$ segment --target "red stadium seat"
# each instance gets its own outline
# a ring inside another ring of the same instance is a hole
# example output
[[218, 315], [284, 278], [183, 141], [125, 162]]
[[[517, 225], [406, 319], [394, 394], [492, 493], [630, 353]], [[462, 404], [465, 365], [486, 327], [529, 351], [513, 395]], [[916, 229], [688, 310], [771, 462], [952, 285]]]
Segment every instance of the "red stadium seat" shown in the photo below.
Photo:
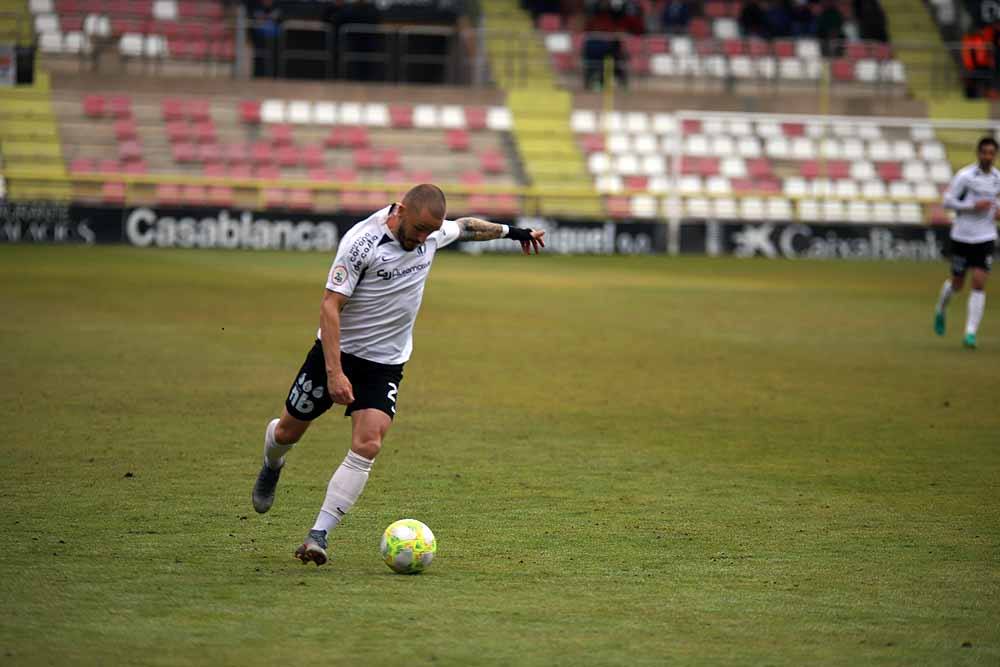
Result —
[[225, 186], [212, 186], [208, 188], [208, 202], [212, 205], [222, 207], [231, 207], [234, 201], [234, 197], [232, 188]]
[[850, 163], [845, 160], [828, 160], [826, 163], [826, 176], [833, 179], [846, 179], [850, 178]]
[[82, 104], [84, 113], [87, 117], [94, 118], [99, 118], [103, 116], [105, 112], [105, 99], [102, 95], [92, 94], [83, 96]]
[[459, 181], [462, 185], [471, 186], [477, 186], [485, 183], [485, 177], [481, 172], [475, 171], [463, 171], [459, 177]]
[[193, 132], [195, 140], [200, 143], [214, 143], [216, 140], [216, 131], [213, 123], [203, 121], [195, 124], [193, 128]]
[[805, 127], [803, 123], [786, 122], [781, 124], [782, 133], [787, 137], [800, 137], [805, 135]]
[[137, 136], [137, 128], [133, 119], [129, 118], [123, 118], [115, 121], [114, 127], [115, 135], [118, 141], [136, 140]]
[[309, 145], [301, 149], [299, 156], [300, 163], [310, 169], [323, 167], [325, 163], [324, 153], [321, 147], [314, 145]]
[[181, 200], [184, 204], [192, 206], [202, 206], [211, 204], [208, 200], [207, 191], [205, 187], [200, 185], [184, 185], [181, 191]]
[[263, 164], [257, 165], [253, 168], [253, 177], [260, 180], [272, 181], [279, 180], [281, 175], [278, 167], [271, 164]]
[[591, 153], [604, 151], [605, 147], [605, 134], [586, 134], [582, 136], [580, 140], [583, 149], [587, 154]]
[[283, 209], [287, 206], [289, 198], [289, 194], [286, 190], [279, 188], [265, 188], [263, 191], [263, 201], [265, 208], [272, 209]]
[[487, 110], [482, 107], [465, 107], [466, 126], [468, 130], [483, 130], [487, 129]]
[[107, 113], [116, 118], [124, 118], [132, 116], [132, 104], [131, 97], [127, 95], [113, 95], [106, 98]]
[[631, 212], [630, 199], [626, 197], [611, 196], [605, 199], [605, 207], [610, 217], [619, 219], [631, 217]]
[[796, 47], [794, 42], [789, 40], [776, 40], [773, 44], [773, 51], [775, 56], [779, 58], [790, 58], [796, 56]]
[[728, 39], [723, 42], [723, 53], [728, 57], [743, 55], [747, 52], [747, 46], [744, 41], [737, 39]]
[[314, 208], [313, 193], [311, 190], [301, 189], [292, 189], [289, 193], [287, 204], [290, 209], [297, 210], [311, 210]]
[[185, 120], [184, 108], [184, 104], [182, 100], [174, 98], [166, 98], [161, 103], [161, 111], [162, 119], [168, 123], [176, 121], [181, 121]]
[[897, 162], [878, 162], [876, 165], [877, 172], [880, 178], [885, 181], [894, 181], [902, 179], [902, 165]]
[[102, 185], [101, 196], [102, 201], [106, 203], [117, 204], [124, 204], [126, 197], [126, 187], [124, 183], [118, 182], [106, 182]]
[[172, 144], [177, 143], [189, 143], [195, 140], [194, 128], [183, 121], [174, 120], [166, 123], [166, 132], [168, 139]]
[[404, 129], [408, 129], [413, 127], [413, 112], [412, 107], [404, 105], [392, 105], [389, 107], [390, 123], [393, 128]]
[[470, 143], [469, 134], [465, 130], [457, 129], [453, 129], [446, 132], [446, 142], [450, 150], [456, 152], [463, 152], [469, 149]]
[[124, 162], [137, 161], [141, 159], [143, 154], [142, 147], [138, 142], [133, 140], [134, 141], [124, 141], [119, 146], [119, 159]]
[[[762, 57], [772, 55], [772, 49], [770, 43], [764, 40], [756, 38], [747, 39], [747, 54], [753, 57]], [[794, 45], [792, 48], [792, 52], [794, 52]]]
[[694, 119], [684, 119], [681, 128], [683, 134], [687, 135], [690, 134], [700, 134], [702, 131], [702, 124], [700, 120]]
[[157, 184], [155, 192], [155, 197], [157, 202], [163, 205], [178, 205], [182, 203], [181, 192], [180, 186], [173, 184]]
[[484, 151], [480, 156], [481, 169], [486, 173], [502, 173], [506, 171], [506, 166], [503, 154], [498, 151], [492, 150]]
[[69, 168], [70, 174], [91, 174], [96, 172], [97, 170], [95, 161], [91, 158], [75, 158], [70, 163]]
[[181, 164], [192, 163], [197, 161], [197, 147], [193, 144], [184, 142], [180, 142], [172, 145], [172, 153], [174, 161]]
[[275, 146], [290, 145], [294, 142], [293, 131], [291, 125], [285, 124], [273, 124], [268, 127], [268, 134], [272, 142]]
[[250, 124], [260, 124], [260, 102], [256, 100], [242, 100], [239, 105], [240, 118], [243, 123]]
[[649, 180], [647, 176], [631, 175], [633, 176], [625, 176], [623, 180], [624, 182], [624, 187], [629, 190], [643, 191], [647, 190]]
[[563, 30], [563, 20], [561, 15], [556, 13], [539, 14], [537, 25], [539, 30], [543, 32], [557, 32]]
[[849, 41], [846, 46], [844, 54], [846, 58], [854, 60], [864, 59], [868, 57], [868, 49], [865, 43], [854, 41]]
[[833, 78], [838, 81], [853, 81], [855, 78], [854, 62], [852, 60], [840, 58], [833, 61], [831, 67], [831, 74]]

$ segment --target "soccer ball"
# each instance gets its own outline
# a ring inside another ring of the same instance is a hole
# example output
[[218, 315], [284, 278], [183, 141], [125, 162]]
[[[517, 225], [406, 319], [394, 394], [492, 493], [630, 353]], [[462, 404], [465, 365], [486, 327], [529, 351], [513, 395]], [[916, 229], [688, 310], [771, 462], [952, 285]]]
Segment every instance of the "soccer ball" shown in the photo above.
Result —
[[414, 519], [401, 519], [388, 526], [382, 536], [380, 549], [383, 560], [394, 571], [401, 574], [413, 574], [420, 573], [429, 566], [437, 550], [436, 540], [431, 530], [423, 523]]

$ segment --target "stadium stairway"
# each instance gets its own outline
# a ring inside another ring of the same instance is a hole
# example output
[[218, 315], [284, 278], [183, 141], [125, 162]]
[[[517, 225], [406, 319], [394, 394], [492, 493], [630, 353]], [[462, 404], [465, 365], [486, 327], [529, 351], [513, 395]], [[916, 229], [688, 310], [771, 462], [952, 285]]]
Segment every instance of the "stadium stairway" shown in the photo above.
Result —
[[[990, 103], [984, 100], [969, 100], [964, 97], [956, 65], [956, 74], [952, 91], [935, 89], [933, 80], [936, 63], [947, 62], [951, 59], [929, 10], [923, 3], [916, 8], [911, 0], [881, 0], [887, 16], [894, 44], [921, 44], [922, 48], [901, 49], [897, 56], [904, 64], [908, 73], [908, 82], [912, 95], [926, 104], [929, 118], [942, 120], [951, 119], [981, 120], [985, 123], [990, 113]], [[949, 129], [938, 129], [937, 138], [944, 144], [949, 162], [956, 171], [973, 161], [974, 145], [983, 132], [979, 130]]]
[[601, 215], [601, 203], [569, 124], [573, 97], [567, 92], [552, 88], [528, 89], [520, 88], [508, 93], [508, 106], [513, 117], [513, 126], [524, 168], [533, 188], [543, 188], [547, 191], [565, 192], [565, 196], [548, 196], [539, 205], [539, 214], [554, 214]]
[[0, 90], [0, 158], [3, 162], [2, 172], [6, 174], [16, 174], [20, 177], [9, 186], [8, 195], [11, 200], [68, 200], [71, 196], [71, 188], [66, 178], [67, 174], [56, 119], [52, 111], [48, 73], [37, 71], [34, 85], [28, 87], [22, 86]]
[[26, 0], [0, 0], [0, 43], [30, 44], [34, 38], [31, 15], [28, 9]]
[[521, 9], [515, 0], [499, 0], [483, 4], [485, 24], [487, 28], [487, 48], [494, 79], [499, 86], [508, 92], [507, 103], [513, 117], [513, 132], [524, 171], [532, 187], [565, 192], [566, 197], [547, 197], [538, 204], [537, 213], [545, 214], [601, 215], [602, 206], [570, 126], [572, 98], [567, 92], [557, 88], [547, 52], [535, 30], [530, 15]]

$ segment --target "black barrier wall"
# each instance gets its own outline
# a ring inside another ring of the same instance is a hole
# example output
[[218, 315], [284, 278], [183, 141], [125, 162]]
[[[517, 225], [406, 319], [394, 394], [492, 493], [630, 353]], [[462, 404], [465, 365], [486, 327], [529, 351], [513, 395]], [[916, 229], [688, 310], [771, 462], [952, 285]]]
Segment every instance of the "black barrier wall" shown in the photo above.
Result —
[[[689, 219], [678, 223], [639, 221], [580, 222], [562, 219], [525, 217], [495, 221], [546, 230], [546, 252], [558, 254], [634, 255], [645, 254], [696, 255], [807, 259], [898, 260], [934, 261], [948, 251], [948, 227], [913, 225], [811, 224], [788, 222], [725, 222]], [[334, 252], [344, 232], [367, 215], [179, 208], [158, 207], [102, 208], [78, 205], [0, 204], [0, 243], [130, 244], [138, 247], [264, 250], [290, 250]], [[499, 240], [483, 243], [457, 243], [449, 248], [468, 253], [520, 253], [518, 244]]]

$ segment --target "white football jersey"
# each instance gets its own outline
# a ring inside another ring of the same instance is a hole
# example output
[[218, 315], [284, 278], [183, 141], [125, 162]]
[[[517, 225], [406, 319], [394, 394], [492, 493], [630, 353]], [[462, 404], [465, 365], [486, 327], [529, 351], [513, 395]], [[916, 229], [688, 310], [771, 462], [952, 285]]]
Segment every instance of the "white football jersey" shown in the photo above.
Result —
[[421, 302], [425, 283], [437, 250], [456, 240], [460, 231], [455, 221], [445, 220], [440, 229], [429, 235], [424, 244], [412, 251], [406, 252], [386, 225], [392, 206], [380, 210], [353, 226], [342, 238], [325, 287], [348, 298], [340, 317], [340, 346], [342, 351], [370, 361], [386, 364], [401, 364], [408, 360], [412, 351], [412, 331]]
[[[997, 239], [995, 216], [997, 211], [997, 198], [1000, 193], [1000, 171], [994, 167], [988, 173], [981, 170], [978, 164], [972, 164], [960, 170], [955, 176], [944, 197], [944, 206], [957, 212], [951, 230], [951, 239], [966, 243], [979, 243]], [[989, 209], [982, 211], [973, 209], [975, 202], [984, 199], [994, 202]]]

